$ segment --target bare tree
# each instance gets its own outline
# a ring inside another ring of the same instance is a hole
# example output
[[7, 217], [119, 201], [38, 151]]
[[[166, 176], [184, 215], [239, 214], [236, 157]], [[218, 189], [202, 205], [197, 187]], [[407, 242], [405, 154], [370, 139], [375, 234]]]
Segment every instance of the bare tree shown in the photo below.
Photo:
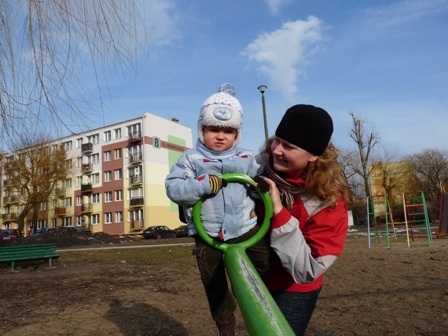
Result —
[[366, 197], [371, 195], [369, 180], [371, 172], [371, 157], [373, 149], [379, 140], [379, 135], [373, 127], [364, 119], [356, 115], [352, 109], [349, 114], [352, 118], [352, 127], [350, 130], [349, 135], [355, 142], [357, 146], [356, 155], [352, 157], [354, 159], [352, 167], [353, 172], [357, 174], [362, 178], [365, 195]]
[[419, 153], [406, 156], [406, 158], [415, 172], [420, 183], [420, 189], [424, 192], [428, 207], [428, 211], [432, 218], [437, 218], [439, 213], [440, 201], [441, 194], [440, 185], [442, 183], [448, 179], [448, 151], [444, 150], [430, 149], [426, 149]]
[[71, 127], [85, 125], [94, 109], [93, 105], [86, 99], [91, 83], [84, 84], [81, 78], [83, 71], [93, 73], [96, 80], [96, 88], [101, 96], [100, 79], [107, 71], [135, 64], [140, 45], [140, 37], [144, 37], [144, 19], [138, 8], [138, 0], [78, 0], [74, 1], [58, 0], [1, 0], [0, 5], [0, 115], [2, 119], [2, 133], [14, 136], [38, 122], [46, 125]]
[[32, 221], [34, 230], [36, 230], [38, 215], [41, 205], [47, 203], [50, 195], [53, 191], [58, 182], [64, 180], [70, 171], [70, 165], [66, 159], [66, 152], [64, 148], [56, 143], [50, 144], [46, 136], [41, 134], [34, 137], [28, 138], [23, 135], [20, 147], [15, 143], [10, 146], [15, 148], [11, 155], [4, 156], [3, 171], [4, 179], [8, 187], [6, 191], [9, 197], [13, 197], [21, 203], [16, 208], [20, 210], [17, 217], [18, 230], [23, 236], [26, 218], [28, 218]]

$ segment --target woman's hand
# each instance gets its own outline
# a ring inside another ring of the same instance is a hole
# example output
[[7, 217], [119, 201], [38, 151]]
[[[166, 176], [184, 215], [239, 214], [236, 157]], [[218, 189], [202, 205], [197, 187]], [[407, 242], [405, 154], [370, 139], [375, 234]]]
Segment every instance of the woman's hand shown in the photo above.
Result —
[[270, 186], [270, 196], [272, 200], [273, 204], [273, 210], [274, 214], [277, 214], [282, 210], [283, 206], [280, 196], [280, 193], [274, 181], [266, 177], [262, 177]]

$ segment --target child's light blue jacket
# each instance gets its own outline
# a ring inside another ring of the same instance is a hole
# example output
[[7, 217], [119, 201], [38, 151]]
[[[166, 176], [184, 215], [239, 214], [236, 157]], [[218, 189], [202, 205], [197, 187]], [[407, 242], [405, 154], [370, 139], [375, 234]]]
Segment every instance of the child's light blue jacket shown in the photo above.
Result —
[[228, 173], [240, 173], [252, 177], [256, 176], [261, 168], [250, 151], [240, 148], [234, 148], [222, 153], [210, 151], [198, 140], [197, 148], [188, 150], [182, 154], [178, 161], [172, 168], [165, 182], [167, 197], [177, 204], [183, 206], [190, 235], [197, 233], [192, 222], [192, 206], [204, 196], [210, 196], [204, 200], [201, 210], [202, 222], [205, 230], [210, 236], [226, 240], [238, 237], [247, 232], [255, 226], [257, 222], [254, 210], [255, 203], [249, 196], [249, 186], [238, 183], [229, 183], [215, 195], [211, 194], [209, 179], [209, 175], [220, 175]]

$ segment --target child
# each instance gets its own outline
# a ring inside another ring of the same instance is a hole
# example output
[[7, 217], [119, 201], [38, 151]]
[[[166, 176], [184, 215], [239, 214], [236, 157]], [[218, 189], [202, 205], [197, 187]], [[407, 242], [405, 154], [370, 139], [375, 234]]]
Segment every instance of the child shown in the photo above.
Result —
[[[235, 243], [246, 240], [255, 234], [259, 228], [254, 210], [256, 204], [249, 196], [249, 186], [238, 183], [228, 183], [219, 176], [226, 173], [239, 173], [254, 177], [261, 170], [252, 153], [237, 146], [241, 139], [243, 113], [240, 103], [235, 97], [235, 90], [230, 84], [224, 84], [219, 87], [218, 92], [207, 99], [202, 106], [198, 121], [198, 138], [196, 148], [188, 150], [182, 154], [178, 161], [172, 168], [165, 182], [167, 195], [172, 201], [182, 206], [190, 234], [195, 238], [195, 246], [194, 250], [212, 316], [218, 327], [218, 335], [234, 335], [236, 321], [233, 313], [236, 308], [235, 299], [228, 287], [222, 256], [222, 252], [207, 245], [197, 234], [192, 219], [192, 208], [195, 203], [205, 196], [201, 210], [201, 217], [204, 228], [209, 236], [227, 243]], [[264, 273], [269, 265], [269, 252], [267, 243], [263, 238], [259, 243], [245, 251], [259, 273]]]

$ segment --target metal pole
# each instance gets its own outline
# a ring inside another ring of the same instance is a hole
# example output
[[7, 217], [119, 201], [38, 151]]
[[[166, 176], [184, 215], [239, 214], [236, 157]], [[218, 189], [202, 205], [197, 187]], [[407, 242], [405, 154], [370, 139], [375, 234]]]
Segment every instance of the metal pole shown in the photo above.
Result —
[[265, 136], [265, 140], [267, 141], [269, 137], [268, 134], [267, 119], [266, 115], [266, 111], [265, 102], [264, 93], [262, 93], [262, 100], [263, 112], [264, 124]]

